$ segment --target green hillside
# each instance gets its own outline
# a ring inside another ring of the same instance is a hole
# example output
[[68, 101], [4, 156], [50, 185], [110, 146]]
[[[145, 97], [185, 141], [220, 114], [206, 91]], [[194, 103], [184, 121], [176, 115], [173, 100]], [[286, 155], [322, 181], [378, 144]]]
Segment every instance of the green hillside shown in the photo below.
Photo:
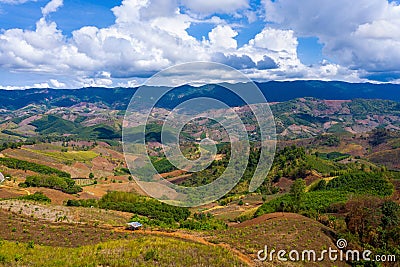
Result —
[[80, 138], [85, 139], [116, 139], [121, 138], [121, 133], [115, 129], [107, 125], [102, 125], [102, 124], [86, 127], [85, 127], [78, 123], [69, 121], [54, 115], [49, 115], [37, 120], [30, 123], [31, 125], [36, 127], [36, 132], [42, 135], [62, 135], [66, 134], [75, 135]]
[[42, 246], [31, 243], [27, 244], [15, 242], [1, 241], [0, 246], [1, 250], [0, 255], [0, 266], [91, 266], [180, 266], [184, 267], [191, 266], [246, 266], [240, 261], [230, 252], [227, 249], [205, 245], [173, 238], [150, 236], [137, 237], [138, 238], [129, 241], [121, 240], [102, 243], [95, 245], [73, 248]]

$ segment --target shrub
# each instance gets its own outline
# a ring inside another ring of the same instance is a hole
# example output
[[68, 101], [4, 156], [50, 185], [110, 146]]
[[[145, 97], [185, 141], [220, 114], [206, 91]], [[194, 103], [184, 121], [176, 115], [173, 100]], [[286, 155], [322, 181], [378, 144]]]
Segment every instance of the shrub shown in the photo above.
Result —
[[47, 203], [51, 203], [51, 199], [49, 198], [41, 192], [35, 192], [34, 194], [25, 196], [19, 197], [19, 199], [24, 200], [34, 201], [39, 202]]
[[149, 249], [151, 250], [147, 251], [144, 257], [144, 260], [147, 261], [154, 260], [158, 260], [158, 251], [155, 249]]

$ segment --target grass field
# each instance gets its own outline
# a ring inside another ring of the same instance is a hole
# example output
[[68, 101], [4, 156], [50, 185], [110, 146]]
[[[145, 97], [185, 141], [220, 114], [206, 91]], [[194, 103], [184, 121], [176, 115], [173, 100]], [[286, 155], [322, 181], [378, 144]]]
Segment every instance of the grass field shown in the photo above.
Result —
[[6, 241], [1, 241], [0, 246], [0, 266], [95, 266], [190, 266], [246, 266], [233, 256], [226, 249], [216, 246], [209, 246], [171, 238], [150, 236], [148, 237], [141, 237], [131, 240], [127, 240], [111, 241], [89, 246], [74, 248], [39, 246], [32, 243], [18, 243]]
[[66, 152], [50, 151], [45, 151], [29, 149], [24, 148], [27, 150], [34, 153], [40, 154], [46, 156], [48, 156], [61, 161], [74, 161], [83, 162], [90, 161], [98, 156], [99, 156], [99, 154], [93, 151], [70, 151]]

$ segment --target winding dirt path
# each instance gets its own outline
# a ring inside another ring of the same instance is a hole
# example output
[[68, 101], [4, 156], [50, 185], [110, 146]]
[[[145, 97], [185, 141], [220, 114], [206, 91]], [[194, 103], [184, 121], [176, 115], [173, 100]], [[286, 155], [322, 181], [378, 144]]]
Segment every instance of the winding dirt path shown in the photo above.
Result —
[[5, 188], [14, 190], [18, 191], [22, 191], [26, 193], [27, 195], [31, 195], [31, 194], [28, 190], [20, 188], [10, 187], [11, 186], [0, 185], [0, 188]]

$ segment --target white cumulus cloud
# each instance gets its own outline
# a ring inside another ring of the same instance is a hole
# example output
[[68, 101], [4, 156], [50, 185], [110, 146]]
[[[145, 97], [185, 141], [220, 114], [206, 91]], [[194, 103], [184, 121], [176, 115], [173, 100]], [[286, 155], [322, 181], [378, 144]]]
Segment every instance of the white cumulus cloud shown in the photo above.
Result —
[[[204, 14], [233, 13], [241, 10], [246, 13], [249, 7], [249, 0], [202, 1], [192, 0], [123, 0], [121, 4], [111, 9], [115, 16], [114, 24], [104, 28], [85, 26], [72, 32], [70, 36], [64, 35], [49, 14], [58, 10], [63, 4], [63, 0], [52, 0], [42, 9], [43, 17], [37, 21], [35, 29], [11, 29], [0, 31], [0, 68], [11, 72], [48, 74], [47, 79], [35, 85], [47, 87], [62, 88], [69, 86], [100, 86], [107, 87], [124, 85], [132, 86], [162, 69], [184, 62], [215, 60], [243, 70], [252, 77], [261, 80], [307, 78], [344, 79], [354, 81], [363, 73], [350, 69], [357, 63], [365, 66], [364, 62], [383, 63], [388, 59], [386, 54], [377, 52], [384, 48], [394, 50], [392, 56], [395, 60], [400, 46], [389, 30], [382, 33], [381, 28], [389, 28], [394, 32], [398, 32], [396, 4], [378, 5], [383, 0], [372, 0], [369, 6], [366, 0], [359, 0], [364, 12], [346, 11], [345, 22], [339, 21], [332, 22], [334, 16], [331, 12], [341, 12], [340, 7], [346, 1], [338, 0], [340, 4], [333, 2], [323, 9], [317, 0], [305, 0], [304, 5], [288, 0], [265, 1], [267, 19], [273, 21], [246, 44], [239, 45], [237, 39], [241, 29], [218, 16], [200, 19]], [[299, 36], [317, 36], [324, 45], [326, 55], [336, 54], [339, 62], [327, 62], [311, 67], [303, 65], [297, 54]], [[206, 38], [199, 40], [189, 34], [191, 24], [205, 22], [213, 25]], [[360, 60], [355, 59], [372, 51], [376, 52]], [[356, 3], [347, 3], [354, 9]]]
[[63, 0], [51, 0], [43, 9], [42, 7], [42, 12], [43, 16], [46, 16], [51, 13], [56, 12], [62, 5], [63, 7]]
[[272, 58], [278, 65], [286, 71], [289, 69], [295, 69], [303, 67], [298, 57], [297, 52], [298, 41], [294, 34], [293, 30], [285, 30], [275, 29], [270, 27], [266, 27], [258, 34], [246, 45], [239, 49], [239, 51], [247, 54], [252, 57], [255, 62], [263, 60], [265, 55]]
[[324, 46], [323, 53], [343, 65], [355, 69], [363, 69], [370, 72], [395, 71], [400, 69], [400, 5], [394, 1], [390, 2], [386, 0], [363, 0], [353, 1], [341, 0], [331, 1], [309, 0], [300, 1], [280, 0], [273, 1], [265, 0], [267, 21], [273, 22], [280, 27], [293, 30], [299, 36], [316, 36]]
[[249, 0], [182, 0], [182, 4], [194, 12], [202, 14], [225, 13], [234, 13], [237, 11], [249, 8]]
[[231, 49], [236, 49], [237, 47], [237, 41], [233, 38], [238, 35], [237, 31], [233, 30], [230, 26], [226, 25], [220, 25], [215, 28], [209, 33], [209, 44], [216, 49], [224, 49], [222, 50]]
[[51, 82], [52, 87], [57, 88], [65, 88], [66, 86], [66, 84], [58, 81], [59, 80], [54, 79], [50, 79], [50, 84]]

